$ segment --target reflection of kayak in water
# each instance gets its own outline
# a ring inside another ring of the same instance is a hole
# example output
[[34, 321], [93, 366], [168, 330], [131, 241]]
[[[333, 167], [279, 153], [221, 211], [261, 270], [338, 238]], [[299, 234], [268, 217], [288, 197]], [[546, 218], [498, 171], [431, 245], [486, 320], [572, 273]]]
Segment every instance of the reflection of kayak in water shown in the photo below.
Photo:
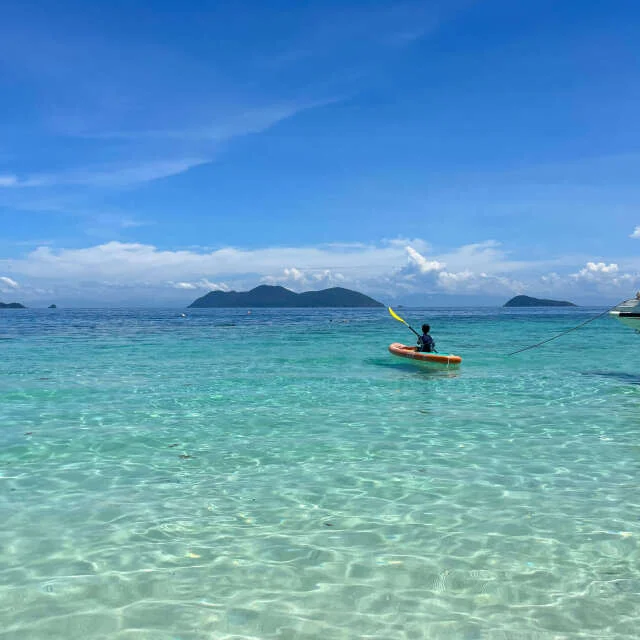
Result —
[[390, 353], [399, 357], [410, 360], [417, 364], [429, 366], [451, 367], [455, 367], [459, 366], [462, 360], [460, 356], [449, 354], [445, 354], [422, 352], [418, 352], [416, 346], [407, 346], [400, 343], [392, 343], [388, 348]]

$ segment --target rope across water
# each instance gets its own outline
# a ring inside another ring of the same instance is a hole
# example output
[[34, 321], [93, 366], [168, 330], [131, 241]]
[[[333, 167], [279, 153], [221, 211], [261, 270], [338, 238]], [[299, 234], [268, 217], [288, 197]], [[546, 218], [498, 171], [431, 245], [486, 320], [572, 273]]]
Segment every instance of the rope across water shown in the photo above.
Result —
[[552, 337], [537, 343], [507, 354], [509, 356], [515, 355], [524, 351], [535, 348], [558, 338], [582, 327], [605, 315], [614, 309], [625, 301], [621, 301], [603, 312], [583, 322], [576, 326], [566, 330]]

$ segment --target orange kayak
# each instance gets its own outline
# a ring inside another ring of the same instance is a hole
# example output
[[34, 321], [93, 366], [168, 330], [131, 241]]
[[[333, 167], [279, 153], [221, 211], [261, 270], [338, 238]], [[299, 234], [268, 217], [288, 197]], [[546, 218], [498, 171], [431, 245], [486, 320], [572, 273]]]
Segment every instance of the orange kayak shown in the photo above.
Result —
[[416, 346], [409, 346], [399, 343], [392, 343], [388, 348], [390, 353], [396, 356], [411, 360], [421, 364], [430, 365], [459, 366], [462, 361], [462, 357], [451, 354], [445, 354], [422, 352], [418, 352]]

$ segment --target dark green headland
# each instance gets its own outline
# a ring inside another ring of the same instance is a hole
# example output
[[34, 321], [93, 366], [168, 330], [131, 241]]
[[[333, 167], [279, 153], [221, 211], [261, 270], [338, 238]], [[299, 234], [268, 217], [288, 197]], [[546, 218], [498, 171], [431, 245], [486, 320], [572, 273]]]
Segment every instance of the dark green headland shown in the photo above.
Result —
[[212, 291], [194, 301], [188, 308], [220, 308], [249, 307], [253, 308], [266, 307], [281, 308], [314, 307], [371, 308], [385, 305], [361, 293], [340, 287], [336, 287], [318, 291], [309, 291], [301, 293], [296, 293], [281, 286], [261, 285], [247, 292], [234, 292]]
[[576, 306], [575, 304], [567, 301], [561, 301], [545, 299], [540, 299], [523, 295], [518, 295], [508, 301], [504, 305], [504, 307], [571, 307]]
[[16, 302], [10, 303], [4, 303], [0, 302], [0, 309], [23, 309], [27, 308], [25, 306], [21, 304]]

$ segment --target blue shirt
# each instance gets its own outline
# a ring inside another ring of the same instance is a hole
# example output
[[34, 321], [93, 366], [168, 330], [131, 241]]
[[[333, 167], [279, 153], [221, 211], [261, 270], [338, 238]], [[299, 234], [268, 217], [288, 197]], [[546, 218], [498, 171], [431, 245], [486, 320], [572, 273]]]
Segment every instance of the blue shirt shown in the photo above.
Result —
[[435, 351], [435, 343], [432, 337], [428, 334], [424, 334], [418, 338], [418, 343], [419, 351], [426, 352], [431, 352]]

